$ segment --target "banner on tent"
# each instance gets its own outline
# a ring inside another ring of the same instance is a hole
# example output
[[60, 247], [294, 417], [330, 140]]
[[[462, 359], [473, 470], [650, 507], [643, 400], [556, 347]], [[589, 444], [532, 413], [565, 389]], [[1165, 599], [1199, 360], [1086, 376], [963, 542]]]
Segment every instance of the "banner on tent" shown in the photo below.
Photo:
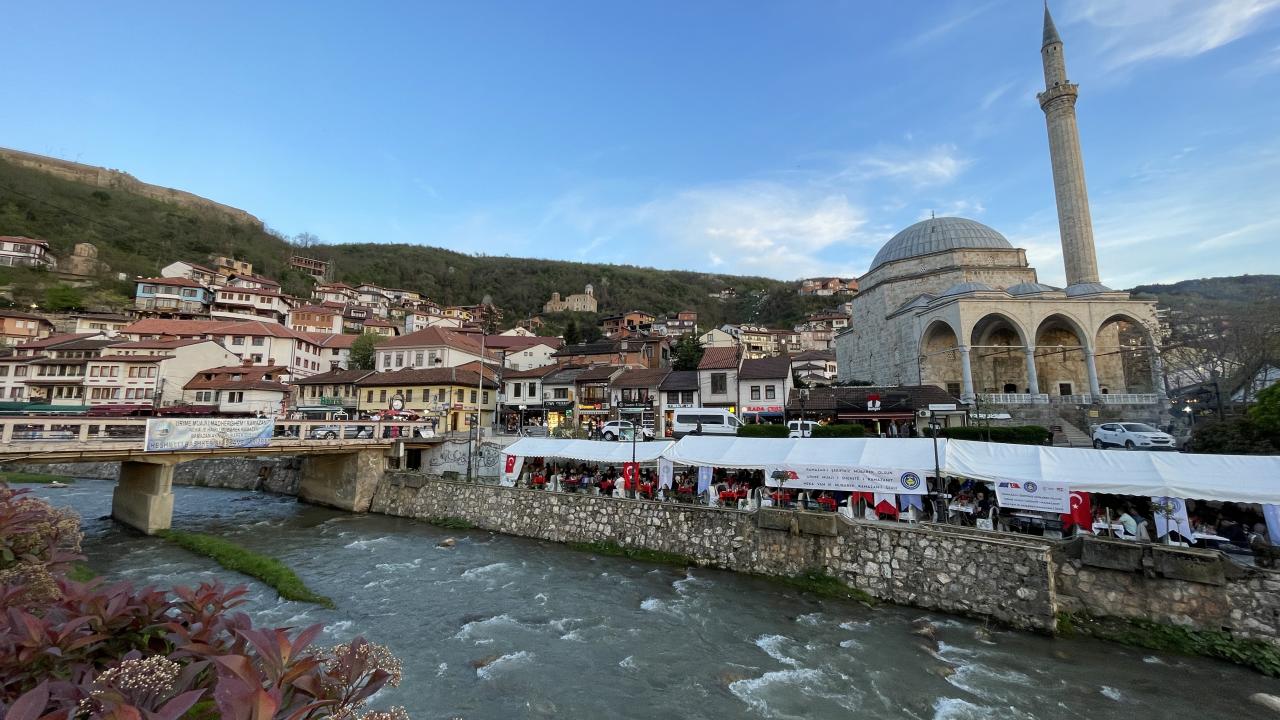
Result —
[[785, 488], [836, 491], [870, 492], [874, 493], [919, 495], [928, 494], [923, 474], [905, 470], [872, 469], [853, 466], [829, 465], [779, 466], [765, 467], [765, 484], [775, 487], [780, 484]]
[[705, 493], [710, 486], [713, 476], [713, 468], [709, 466], [698, 466], [698, 478], [697, 493], [700, 495]]
[[659, 486], [661, 488], [668, 489], [672, 487], [674, 470], [672, 461], [666, 458], [660, 458], [658, 462]]
[[999, 481], [995, 483], [997, 501], [1000, 507], [1006, 508], [1067, 514], [1071, 512], [1071, 492], [1066, 484], [1044, 481], [1029, 481], [1023, 482]]
[[1164, 496], [1157, 496], [1151, 498], [1156, 528], [1156, 538], [1162, 537], [1172, 532], [1176, 532], [1182, 537], [1188, 539], [1193, 538], [1193, 532], [1189, 520], [1184, 499]]

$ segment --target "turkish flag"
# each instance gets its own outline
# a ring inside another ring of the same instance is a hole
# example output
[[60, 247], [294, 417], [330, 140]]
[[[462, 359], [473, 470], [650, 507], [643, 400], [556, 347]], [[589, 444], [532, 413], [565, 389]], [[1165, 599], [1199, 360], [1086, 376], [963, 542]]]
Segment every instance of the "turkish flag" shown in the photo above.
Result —
[[1064, 530], [1076, 525], [1081, 531], [1091, 532], [1092, 524], [1092, 511], [1090, 494], [1086, 492], [1070, 492], [1070, 513], [1061, 516], [1062, 525]]
[[505, 460], [505, 471], [508, 475], [514, 473], [515, 469], [516, 460], [516, 456], [512, 455], [506, 455]]
[[629, 490], [634, 489], [638, 473], [638, 463], [623, 463], [623, 475], [625, 483], [624, 487]]

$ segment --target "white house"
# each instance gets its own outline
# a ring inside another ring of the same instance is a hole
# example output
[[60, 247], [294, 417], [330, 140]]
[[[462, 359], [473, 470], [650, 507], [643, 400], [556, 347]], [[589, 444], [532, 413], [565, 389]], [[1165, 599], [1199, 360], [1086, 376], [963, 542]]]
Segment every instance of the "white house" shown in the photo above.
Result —
[[738, 373], [738, 395], [740, 399], [739, 413], [745, 421], [745, 416], [752, 415], [763, 421], [780, 421], [784, 418], [786, 403], [794, 386], [790, 359], [785, 356], [743, 360]]
[[437, 327], [432, 327], [384, 341], [377, 346], [377, 369], [382, 372], [407, 368], [428, 369], [440, 367], [456, 367], [472, 362], [490, 362], [496, 359], [495, 353], [488, 349], [482, 350], [479, 341], [465, 334]]
[[290, 369], [290, 374], [301, 377], [328, 371], [329, 364], [322, 354], [317, 338], [309, 334], [290, 329], [280, 324], [260, 321], [176, 320], [147, 318], [127, 326], [121, 334], [135, 340], [173, 338], [199, 338], [215, 340], [241, 359], [246, 359], [257, 365], [280, 365]]
[[216, 341], [199, 338], [130, 341], [118, 343], [104, 348], [100, 357], [91, 361], [86, 385], [98, 387], [99, 402], [95, 402], [94, 391], [90, 389], [89, 404], [144, 404], [158, 407], [182, 403], [182, 389], [201, 369], [236, 364], [240, 359]]
[[706, 349], [698, 367], [698, 394], [704, 407], [721, 407], [736, 411], [742, 402], [739, 393], [738, 371], [741, 361], [741, 349], [738, 345], [731, 347], [712, 347]]
[[287, 410], [291, 389], [287, 383], [291, 377], [288, 366], [254, 366], [246, 362], [239, 365], [224, 366], [203, 369], [184, 385], [182, 397], [184, 404], [216, 405], [219, 413], [252, 415], [259, 414], [274, 416], [281, 415]]

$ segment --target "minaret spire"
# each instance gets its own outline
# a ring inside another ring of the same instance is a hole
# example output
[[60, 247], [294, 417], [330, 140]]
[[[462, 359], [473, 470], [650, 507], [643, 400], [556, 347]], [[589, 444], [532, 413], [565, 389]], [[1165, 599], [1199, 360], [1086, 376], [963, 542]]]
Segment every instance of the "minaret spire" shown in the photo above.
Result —
[[1062, 42], [1045, 1], [1043, 41], [1041, 50], [1046, 89], [1037, 95], [1046, 119], [1067, 286], [1098, 284], [1099, 280], [1091, 219], [1075, 110], [1079, 87], [1068, 81]]

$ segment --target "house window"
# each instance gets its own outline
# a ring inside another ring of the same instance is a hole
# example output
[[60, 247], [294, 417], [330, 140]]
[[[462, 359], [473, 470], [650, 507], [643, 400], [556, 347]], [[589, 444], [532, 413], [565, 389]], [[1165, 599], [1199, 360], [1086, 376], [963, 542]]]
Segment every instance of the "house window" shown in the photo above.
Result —
[[227, 403], [243, 403], [244, 394], [242, 391], [229, 391], [227, 397]]
[[239, 346], [243, 346], [245, 338], [241, 336], [234, 336], [232, 339], [232, 345]]
[[719, 395], [727, 394], [727, 373], [712, 373], [710, 377], [711, 393]]
[[473, 390], [470, 393], [470, 402], [474, 405], [477, 401], [477, 391]]
[[484, 391], [482, 394], [482, 403], [486, 405], [489, 401], [489, 395], [490, 395], [489, 391]]
[[395, 367], [402, 367], [404, 363], [404, 352], [396, 352], [395, 355]]
[[761, 400], [761, 389], [759, 385], [754, 385], [750, 387], [750, 400]]
[[770, 385], [765, 387], [765, 398], [771, 400], [776, 398], [776, 386]]
[[385, 403], [387, 399], [387, 390], [383, 389], [379, 391], [379, 403]]
[[373, 402], [374, 391], [373, 390], [369, 390], [368, 392], [367, 390], [367, 395], [366, 402], [371, 403]]
[[961, 384], [957, 382], [950, 382], [946, 383], [946, 392], [953, 397], [959, 397], [961, 393]]
[[458, 389], [456, 392], [456, 400], [455, 402], [459, 403], [463, 402], [465, 397], [464, 390]]
[[265, 340], [263, 337], [253, 337], [252, 340], [252, 346], [257, 347], [263, 347]]
[[514, 398], [522, 398], [522, 387], [521, 383], [517, 382], [511, 384], [512, 394]]
[[532, 398], [536, 396], [537, 391], [535, 382], [529, 382], [527, 388], [527, 397]]
[[568, 388], [554, 388], [553, 393], [554, 399], [561, 400], [567, 400], [569, 396], [568, 393]]
[[404, 393], [404, 401], [406, 404], [413, 402], [413, 389], [407, 389]]

